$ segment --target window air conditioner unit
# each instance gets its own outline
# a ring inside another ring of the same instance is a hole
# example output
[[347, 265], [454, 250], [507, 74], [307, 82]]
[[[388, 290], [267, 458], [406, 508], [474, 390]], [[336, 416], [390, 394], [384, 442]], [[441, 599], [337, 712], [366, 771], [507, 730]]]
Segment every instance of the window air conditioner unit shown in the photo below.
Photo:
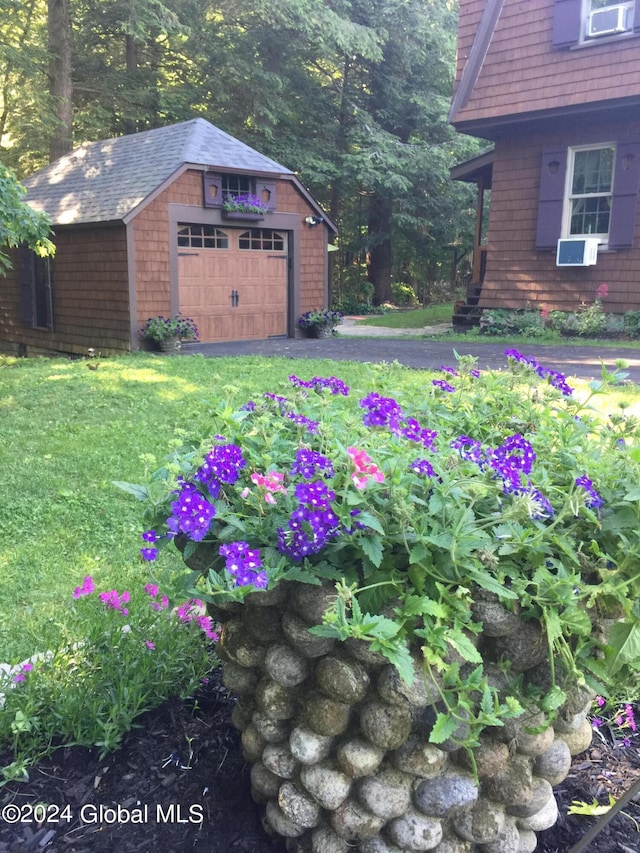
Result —
[[626, 32], [629, 28], [627, 20], [629, 8], [624, 5], [616, 5], [596, 10], [590, 13], [588, 20], [588, 38], [594, 38]]
[[600, 242], [598, 238], [568, 238], [558, 240], [557, 247], [556, 266], [586, 266], [595, 265], [597, 261], [598, 246]]

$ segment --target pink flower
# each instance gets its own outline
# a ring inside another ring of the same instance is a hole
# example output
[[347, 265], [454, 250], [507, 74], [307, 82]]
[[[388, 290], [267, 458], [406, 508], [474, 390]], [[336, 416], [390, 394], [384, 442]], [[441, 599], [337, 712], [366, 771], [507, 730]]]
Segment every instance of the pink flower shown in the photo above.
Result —
[[542, 319], [546, 319], [549, 317], [550, 311], [546, 306], [540, 309], [540, 315]]
[[159, 592], [159, 587], [155, 584], [149, 583], [145, 585], [144, 590], [151, 598], [155, 598]]
[[609, 291], [607, 283], [603, 283], [596, 289], [596, 297], [601, 299], [608, 296]]
[[82, 586], [77, 586], [74, 590], [72, 595], [74, 599], [78, 599], [85, 596], [89, 595], [93, 593], [95, 589], [95, 585], [92, 576], [85, 576]]
[[251, 481], [256, 485], [265, 490], [264, 501], [271, 505], [275, 505], [276, 501], [273, 493], [287, 493], [287, 488], [283, 485], [284, 479], [284, 474], [275, 471], [271, 471], [266, 474], [261, 474], [254, 472], [251, 476]]
[[153, 650], [155, 650], [156, 647], [155, 646], [151, 641], [147, 640], [145, 640], [145, 645], [148, 649]]
[[349, 458], [353, 464], [355, 469], [351, 476], [352, 481], [357, 489], [363, 490], [366, 486], [370, 478], [378, 482], [384, 482], [385, 476], [381, 469], [375, 464], [364, 450], [359, 450], [354, 447], [349, 447], [347, 450]]

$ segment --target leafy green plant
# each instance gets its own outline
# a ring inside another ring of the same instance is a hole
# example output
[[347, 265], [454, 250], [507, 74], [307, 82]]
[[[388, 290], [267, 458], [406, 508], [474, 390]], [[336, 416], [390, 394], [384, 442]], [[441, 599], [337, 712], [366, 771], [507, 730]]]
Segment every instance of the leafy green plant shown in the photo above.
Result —
[[29, 764], [59, 746], [68, 745], [98, 746], [103, 755], [117, 747], [137, 716], [154, 707], [171, 695], [190, 696], [215, 664], [206, 642], [217, 639], [211, 620], [204, 612], [202, 602], [191, 600], [171, 610], [169, 600], [153, 582], [140, 591], [120, 593], [114, 589], [97, 592], [92, 576], [86, 576], [82, 584], [74, 590], [64, 628], [70, 638], [68, 644], [34, 656], [8, 669], [0, 669], [0, 744], [10, 747], [15, 761], [0, 770], [0, 779], [26, 778]]
[[178, 315], [168, 318], [159, 315], [148, 319], [145, 324], [140, 330], [140, 335], [144, 338], [155, 342], [159, 342], [174, 338], [178, 338], [182, 340], [197, 340], [199, 336], [197, 327], [192, 319]]
[[545, 319], [540, 311], [529, 309], [489, 309], [482, 313], [480, 321], [480, 330], [483, 335], [498, 336], [514, 334], [529, 338], [539, 338], [545, 334]]
[[640, 311], [627, 311], [624, 315], [624, 331], [632, 338], [640, 338]]
[[269, 212], [268, 205], [261, 200], [257, 195], [248, 193], [228, 197], [224, 202], [223, 205], [224, 210], [235, 212], [240, 212], [262, 214]]
[[320, 327], [328, 327], [332, 329], [342, 322], [343, 315], [340, 311], [327, 309], [320, 309], [305, 312], [298, 320], [299, 327], [303, 329], [310, 329]]
[[[145, 557], [153, 563], [162, 549], [178, 547], [191, 571], [182, 570], [187, 593], [217, 603], [240, 601], [254, 589], [272, 588], [285, 579], [311, 584], [336, 583], [335, 605], [315, 631], [332, 637], [364, 639], [390, 660], [407, 681], [413, 676], [410, 648], [421, 647], [426, 673], [438, 685], [445, 710], [438, 715], [431, 739], [440, 743], [465, 718], [469, 725], [459, 741], [470, 745], [482, 729], [522, 710], [519, 699], [533, 696], [551, 714], [564, 702], [567, 686], [595, 682], [601, 690], [640, 665], [640, 611], [637, 606], [640, 511], [638, 428], [629, 418], [602, 427], [589, 416], [588, 402], [578, 403], [564, 376], [513, 350], [507, 350], [509, 373], [479, 372], [467, 356], [401, 403], [396, 399], [393, 373], [379, 374], [374, 388], [357, 392], [335, 377], [291, 378], [289, 391], [274, 389], [236, 409], [224, 404], [213, 407], [208, 431], [175, 451], [146, 485], [119, 484], [146, 503]], [[510, 699], [498, 696], [488, 681], [476, 646], [482, 627], [475, 607], [483, 595], [493, 596], [509, 612], [542, 624], [551, 670], [551, 684], [544, 687], [525, 680]], [[600, 623], [608, 616], [617, 620], [605, 647], [598, 639]], [[613, 378], [604, 371], [591, 393], [601, 393]]]

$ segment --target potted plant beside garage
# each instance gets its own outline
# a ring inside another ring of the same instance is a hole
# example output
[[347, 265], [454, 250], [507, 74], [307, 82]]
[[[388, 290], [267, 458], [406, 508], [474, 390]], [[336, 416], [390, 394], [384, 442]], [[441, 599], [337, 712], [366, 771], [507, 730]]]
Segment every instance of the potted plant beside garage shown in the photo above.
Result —
[[143, 339], [149, 342], [160, 351], [169, 353], [178, 351], [181, 347], [182, 341], [196, 341], [199, 337], [197, 326], [192, 319], [178, 315], [167, 318], [161, 315], [149, 318], [141, 329], [140, 334]]
[[263, 219], [269, 211], [268, 207], [256, 194], [246, 193], [232, 197], [228, 197], [224, 202], [222, 208], [222, 216], [226, 219], [235, 219], [249, 221], [257, 221]]
[[298, 320], [299, 327], [310, 337], [329, 337], [333, 334], [335, 327], [341, 323], [344, 315], [339, 311], [327, 309], [307, 311]]

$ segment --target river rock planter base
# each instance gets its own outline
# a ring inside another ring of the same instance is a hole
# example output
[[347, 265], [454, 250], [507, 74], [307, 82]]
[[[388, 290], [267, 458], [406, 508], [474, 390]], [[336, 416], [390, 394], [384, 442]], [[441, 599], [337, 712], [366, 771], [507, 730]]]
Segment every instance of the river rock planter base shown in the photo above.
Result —
[[[244, 605], [230, 605], [226, 612], [214, 607], [214, 615], [224, 621], [219, 647], [225, 686], [238, 697], [231, 721], [240, 732], [244, 756], [251, 765], [252, 796], [265, 807], [265, 825], [272, 832], [286, 839], [287, 849], [299, 853], [399, 853], [430, 850], [445, 853], [533, 853], [537, 844], [536, 833], [554, 825], [558, 815], [552, 788], [567, 776], [572, 756], [589, 746], [592, 730], [586, 717], [591, 698], [577, 690], [554, 725], [535, 735], [530, 732], [544, 722], [543, 714], [531, 713], [483, 733], [475, 757], [479, 782], [475, 781], [467, 753], [449, 741], [437, 747], [427, 741], [438, 691], [418, 673], [412, 687], [401, 681], [394, 667], [360, 641], [339, 642], [309, 634], [307, 628], [319, 623], [334, 589], [286, 583], [272, 591], [250, 593]], [[536, 623], [505, 620], [500, 630], [512, 633], [480, 642], [487, 669], [501, 655], [509, 651], [528, 680], [546, 677], [536, 649]], [[524, 635], [526, 649], [535, 651], [528, 661], [521, 641]]]

